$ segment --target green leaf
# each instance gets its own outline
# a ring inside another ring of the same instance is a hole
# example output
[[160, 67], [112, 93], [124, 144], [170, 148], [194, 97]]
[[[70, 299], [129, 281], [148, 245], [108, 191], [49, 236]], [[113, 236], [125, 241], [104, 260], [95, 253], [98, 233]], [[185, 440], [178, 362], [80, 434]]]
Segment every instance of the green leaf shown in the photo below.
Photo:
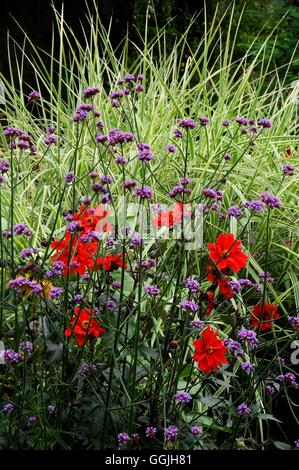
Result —
[[180, 375], [181, 380], [182, 379], [187, 378], [191, 375], [190, 374], [192, 368], [193, 367], [189, 364], [185, 366]]
[[6, 230], [8, 226], [7, 220], [3, 217], [1, 217], [1, 220], [2, 230]]
[[225, 426], [219, 426], [213, 418], [206, 416], [201, 416], [200, 419], [200, 423], [203, 427], [207, 427], [212, 429], [219, 430], [223, 432], [231, 433], [232, 431], [229, 427]]
[[274, 415], [263, 413], [265, 414], [259, 414], [258, 417], [259, 419], [268, 420], [276, 421], [277, 422], [281, 423], [283, 422], [279, 420], [273, 416]]
[[298, 18], [299, 20], [299, 8], [294, 9], [296, 8], [293, 9], [289, 11], [289, 15], [294, 18]]
[[142, 346], [140, 348], [140, 352], [146, 356], [151, 358], [156, 359], [159, 355], [157, 350], [153, 348]]
[[48, 366], [59, 360], [62, 354], [63, 350], [63, 344], [61, 343], [56, 344], [49, 340], [46, 341], [48, 353], [48, 358], [46, 362], [46, 363]]
[[216, 397], [212, 396], [205, 396], [207, 397], [202, 397], [201, 396], [200, 401], [205, 404], [209, 407], [214, 407], [214, 408], [224, 403], [224, 400], [221, 398]]
[[276, 448], [282, 450], [287, 450], [291, 449], [291, 445], [288, 444], [284, 442], [280, 441], [274, 441], [273, 443]]
[[[124, 275], [124, 293], [127, 298], [131, 293], [132, 293], [134, 285], [134, 281], [132, 277], [131, 277], [129, 273], [125, 272]], [[111, 276], [113, 279], [118, 281], [121, 282], [121, 271], [116, 271], [112, 273]]]

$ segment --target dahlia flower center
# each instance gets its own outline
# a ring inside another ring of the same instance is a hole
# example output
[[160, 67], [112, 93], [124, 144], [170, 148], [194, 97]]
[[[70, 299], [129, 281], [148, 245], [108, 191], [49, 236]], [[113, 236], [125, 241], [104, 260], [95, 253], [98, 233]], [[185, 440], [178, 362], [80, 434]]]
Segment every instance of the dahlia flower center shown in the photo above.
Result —
[[85, 330], [87, 330], [89, 326], [89, 320], [84, 320], [86, 321], [82, 321], [81, 324], [81, 328]]
[[222, 253], [223, 258], [227, 257], [229, 253], [230, 249], [226, 250], [223, 250]]
[[206, 348], [206, 353], [209, 354], [213, 353], [214, 349], [212, 346], [208, 346], [210, 347]]

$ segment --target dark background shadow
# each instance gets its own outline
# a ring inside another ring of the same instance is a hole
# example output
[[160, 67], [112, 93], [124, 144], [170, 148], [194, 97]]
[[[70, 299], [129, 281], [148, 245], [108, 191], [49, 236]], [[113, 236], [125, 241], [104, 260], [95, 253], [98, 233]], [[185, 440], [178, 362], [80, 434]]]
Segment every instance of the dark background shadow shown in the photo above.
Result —
[[[204, 0], [96, 0], [102, 23], [107, 27], [112, 17], [112, 25], [110, 38], [112, 45], [117, 46], [128, 30], [131, 39], [138, 43], [139, 39], [137, 29], [143, 32], [145, 18], [148, 5], [153, 3], [159, 28], [166, 26], [168, 45], [172, 47], [175, 37], [185, 31], [194, 15], [198, 16], [190, 31], [189, 38], [189, 44], [191, 48], [195, 49], [203, 33], [204, 15], [201, 13], [204, 7]], [[273, 66], [282, 67], [287, 65], [291, 59], [293, 51], [299, 39], [299, 0], [256, 0], [248, 3], [243, 0], [236, 0], [232, 29], [236, 28], [244, 3], [246, 6], [234, 52], [234, 59], [243, 57], [252, 41], [256, 39], [257, 32], [263, 30], [256, 43], [257, 50], [276, 26], [277, 40], [274, 53], [272, 57], [272, 47], [275, 39], [271, 40], [266, 51], [273, 62]], [[20, 45], [23, 41], [23, 34], [13, 18], [15, 18], [30, 37], [34, 44], [45, 50], [50, 51], [53, 24], [55, 20], [50, 0], [25, 0], [21, 2], [2, 0], [0, 6], [0, 72], [7, 76], [9, 71], [7, 53], [7, 29], [10, 34]], [[88, 35], [88, 23], [85, 16], [87, 11], [85, 0], [52, 0], [59, 12], [64, 2], [64, 19], [72, 28], [78, 39], [83, 41], [81, 21]], [[232, 2], [225, 0], [206, 0], [207, 10], [207, 20], [209, 25], [217, 8], [217, 15], [220, 19]], [[289, 71], [289, 81], [299, 79], [299, 57], [297, 52], [298, 63], [291, 67]], [[24, 79], [31, 87], [35, 86], [33, 74], [29, 66], [25, 64]], [[156, 25], [152, 14], [149, 24], [149, 35], [154, 36]], [[222, 32], [224, 39], [228, 28], [229, 14], [223, 22]], [[90, 10], [93, 6], [93, 0], [87, 0]], [[283, 22], [277, 27], [278, 22], [284, 17]]]
[[[14, 20], [14, 17], [24, 30], [30, 37], [34, 44], [45, 50], [49, 51], [52, 37], [52, 28], [55, 20], [50, 0], [28, 0], [16, 3], [8, 0], [2, 0], [0, 8], [0, 71], [6, 75], [8, 74], [7, 44], [7, 31], [21, 45], [23, 40], [23, 34]], [[134, 36], [137, 27], [142, 27], [148, 2], [144, 0], [96, 0], [102, 22], [107, 27], [112, 17], [112, 25], [110, 38], [113, 45], [118, 45], [128, 28]], [[186, 28], [192, 15], [203, 7], [204, 2], [199, 0], [187, 0], [182, 3], [176, 0], [160, 1], [154, 0], [157, 16], [163, 26], [166, 20], [166, 16], [172, 15], [173, 10], [180, 18], [179, 22], [182, 30], [185, 24]], [[85, 16], [87, 11], [85, 0], [53, 0], [55, 6], [60, 12], [62, 4], [64, 4], [64, 16], [66, 21], [72, 28], [79, 40], [83, 38], [81, 21], [88, 33], [88, 24]], [[25, 68], [25, 81], [30, 81], [30, 70]], [[92, 11], [93, 0], [86, 1]], [[167, 12], [164, 8], [167, 3]]]

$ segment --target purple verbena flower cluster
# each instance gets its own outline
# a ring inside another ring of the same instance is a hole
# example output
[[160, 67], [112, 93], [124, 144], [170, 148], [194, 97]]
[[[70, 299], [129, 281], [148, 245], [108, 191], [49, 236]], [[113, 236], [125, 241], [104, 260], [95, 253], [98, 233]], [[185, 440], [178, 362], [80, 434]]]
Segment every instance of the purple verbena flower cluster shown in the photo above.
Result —
[[241, 403], [237, 408], [237, 411], [240, 416], [247, 415], [247, 416], [251, 414], [252, 412], [251, 408], [245, 403]]
[[283, 166], [282, 171], [283, 175], [291, 176], [294, 175], [295, 171], [295, 167], [294, 166], [290, 164], [287, 164]]
[[218, 201], [223, 201], [223, 195], [222, 191], [213, 189], [211, 188], [204, 188], [202, 191], [203, 196], [207, 197], [208, 198], [214, 199]]
[[197, 126], [196, 122], [193, 119], [189, 118], [183, 118], [178, 121], [178, 126], [185, 129], [190, 130], [196, 128]]
[[13, 364], [17, 364], [22, 358], [22, 356], [17, 352], [11, 349], [0, 350], [0, 358], [1, 362], [2, 360], [7, 363]]
[[178, 401], [179, 403], [186, 404], [193, 400], [192, 399], [191, 395], [187, 392], [183, 391], [179, 392], [177, 392], [175, 396], [176, 401]]
[[98, 87], [88, 87], [84, 89], [82, 93], [84, 98], [89, 99], [87, 98], [92, 98], [101, 91], [100, 90]]
[[151, 438], [155, 437], [155, 436], [157, 432], [157, 428], [155, 427], [150, 426], [146, 428], [145, 435], [147, 438]]
[[187, 300], [182, 300], [179, 305], [182, 309], [189, 311], [193, 313], [197, 312], [199, 310], [199, 306], [195, 301], [186, 299]]
[[137, 155], [139, 162], [140, 160], [143, 164], [144, 163], [151, 161], [153, 159], [153, 155], [152, 150], [150, 145], [145, 143], [139, 143], [137, 144], [138, 150], [138, 155]]
[[167, 443], [170, 443], [176, 439], [178, 435], [179, 431], [177, 427], [172, 425], [166, 428], [165, 429], [165, 435]]
[[205, 324], [206, 323], [202, 320], [196, 319], [190, 321], [189, 325], [191, 328], [195, 328], [197, 330], [202, 330], [204, 328]]
[[85, 362], [80, 366], [79, 374], [83, 377], [85, 377], [94, 373], [97, 369], [97, 365], [95, 364], [89, 364]]
[[143, 186], [143, 187], [136, 189], [134, 193], [135, 196], [140, 198], [141, 199], [146, 199], [150, 200], [153, 196], [153, 192], [152, 189], [147, 186]]
[[237, 341], [233, 340], [230, 338], [225, 338], [224, 341], [224, 345], [227, 346], [228, 350], [232, 353], [236, 355], [241, 357], [245, 354], [240, 343]]
[[238, 219], [238, 218], [242, 217], [242, 211], [239, 206], [235, 205], [228, 208], [227, 213], [229, 217], [234, 217]]
[[258, 345], [259, 343], [256, 332], [252, 330], [243, 328], [237, 334], [238, 339], [242, 342], [245, 343], [247, 343], [250, 350], [251, 350], [255, 349]]
[[255, 369], [255, 368], [254, 364], [253, 364], [249, 362], [243, 362], [242, 364], [241, 362], [241, 367], [245, 372], [249, 374], [249, 373], [254, 371]]
[[150, 284], [152, 285], [147, 285], [144, 287], [144, 291], [151, 296], [155, 297], [156, 296], [160, 294], [160, 290], [157, 286]]
[[27, 96], [27, 101], [30, 102], [36, 101], [40, 99], [41, 99], [41, 95], [38, 91], [34, 90], [32, 90]]
[[2, 411], [7, 414], [11, 414], [13, 412], [14, 408], [13, 404], [9, 403], [2, 405]]
[[282, 206], [282, 204], [279, 198], [273, 195], [272, 195], [268, 192], [263, 192], [260, 197], [261, 201], [265, 203], [269, 209], [281, 208]]
[[124, 449], [127, 445], [131, 439], [127, 432], [123, 432], [118, 434], [118, 445], [120, 449]]
[[17, 235], [21, 235], [27, 237], [31, 237], [32, 235], [32, 231], [28, 228], [24, 222], [22, 222], [13, 226], [13, 232]]

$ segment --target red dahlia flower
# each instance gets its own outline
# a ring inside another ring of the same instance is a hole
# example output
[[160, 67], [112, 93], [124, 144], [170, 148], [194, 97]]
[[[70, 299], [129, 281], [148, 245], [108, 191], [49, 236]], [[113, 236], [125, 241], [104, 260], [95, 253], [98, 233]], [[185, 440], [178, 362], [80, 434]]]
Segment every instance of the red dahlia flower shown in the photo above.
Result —
[[190, 215], [190, 210], [185, 211], [184, 205], [180, 202], [176, 202], [173, 207], [173, 211], [161, 211], [158, 215], [153, 218], [153, 225], [156, 227], [171, 227], [177, 225], [177, 224], [182, 222], [183, 214], [186, 215]]
[[98, 252], [100, 241], [94, 237], [87, 241], [82, 241], [80, 237], [88, 236], [92, 232], [104, 232], [111, 231], [112, 227], [110, 223], [105, 220], [110, 213], [101, 206], [91, 207], [85, 207], [83, 204], [78, 211], [74, 213], [74, 221], [79, 223], [78, 231], [80, 235], [76, 234], [71, 234], [68, 230], [62, 240], [57, 240], [51, 243], [51, 247], [57, 252], [51, 257], [52, 261], [61, 261], [65, 264], [65, 268], [63, 272], [63, 277], [67, 276], [68, 268], [71, 275], [76, 273], [80, 275], [84, 274], [86, 270], [90, 271], [97, 267], [96, 254]]
[[119, 254], [112, 255], [108, 255], [103, 258], [98, 258], [97, 261], [98, 266], [102, 267], [106, 271], [111, 271], [115, 270], [124, 265], [125, 270], [127, 268], [127, 264], [124, 262], [122, 254], [118, 253]]
[[99, 205], [94, 207], [87, 207], [83, 205], [79, 208], [79, 212], [74, 213], [74, 220], [80, 223], [82, 233], [90, 233], [91, 231], [104, 232], [112, 232], [112, 225], [105, 219], [109, 216], [110, 212], [106, 211], [103, 207]]
[[77, 345], [82, 347], [84, 345], [86, 336], [96, 338], [105, 333], [105, 330], [101, 327], [99, 322], [91, 315], [91, 309], [89, 308], [81, 309], [77, 306], [74, 311], [74, 315], [71, 321], [71, 327], [65, 330], [65, 336], [70, 337], [71, 335], [75, 335], [75, 340]]
[[268, 304], [262, 301], [259, 304], [255, 305], [251, 314], [250, 320], [252, 327], [259, 327], [260, 331], [268, 329], [272, 329], [274, 320], [280, 318], [280, 316], [277, 311], [279, 306], [272, 304]]
[[213, 292], [209, 290], [209, 291], [206, 292], [207, 298], [208, 301], [207, 306], [205, 310], [205, 315], [208, 317], [214, 308], [215, 304], [215, 296], [214, 292]]
[[51, 243], [51, 248], [55, 249], [56, 253], [51, 256], [52, 261], [62, 261], [65, 265], [63, 276], [66, 278], [69, 264], [69, 272], [71, 275], [77, 273], [82, 276], [86, 270], [91, 271], [94, 267], [95, 263], [95, 259], [94, 255], [98, 252], [98, 241], [82, 242], [77, 236], [72, 236], [68, 231], [62, 240], [55, 241]]
[[248, 256], [244, 254], [241, 248], [241, 240], [235, 240], [232, 233], [227, 234], [221, 233], [217, 238], [215, 243], [209, 243], [208, 247], [210, 251], [209, 256], [210, 259], [213, 260], [219, 270], [222, 270], [227, 268], [231, 268], [236, 274], [240, 269], [245, 268], [248, 258]]
[[[208, 267], [207, 265], [207, 278], [210, 282], [214, 282], [217, 277], [217, 273], [213, 266], [209, 265]], [[221, 271], [218, 271], [220, 275], [221, 275]]]
[[194, 360], [198, 363], [199, 368], [205, 373], [208, 374], [212, 371], [217, 372], [223, 364], [227, 363], [226, 352], [227, 348], [224, 344], [223, 341], [218, 338], [217, 335], [218, 330], [214, 331], [212, 328], [208, 327], [203, 330], [202, 335], [202, 339], [195, 340], [193, 343], [196, 351], [193, 356]]
[[235, 295], [233, 291], [230, 287], [229, 283], [226, 278], [218, 278], [217, 281], [219, 288], [220, 291], [223, 296], [224, 297], [230, 299], [234, 297]]
[[218, 270], [214, 270], [212, 266], [207, 266], [208, 273], [207, 275], [207, 279], [212, 282], [216, 281], [218, 285], [220, 291], [222, 295], [226, 298], [233, 298], [235, 294], [232, 290], [229, 285], [229, 279], [226, 275], [225, 277], [225, 271], [227, 270], [222, 271]]

